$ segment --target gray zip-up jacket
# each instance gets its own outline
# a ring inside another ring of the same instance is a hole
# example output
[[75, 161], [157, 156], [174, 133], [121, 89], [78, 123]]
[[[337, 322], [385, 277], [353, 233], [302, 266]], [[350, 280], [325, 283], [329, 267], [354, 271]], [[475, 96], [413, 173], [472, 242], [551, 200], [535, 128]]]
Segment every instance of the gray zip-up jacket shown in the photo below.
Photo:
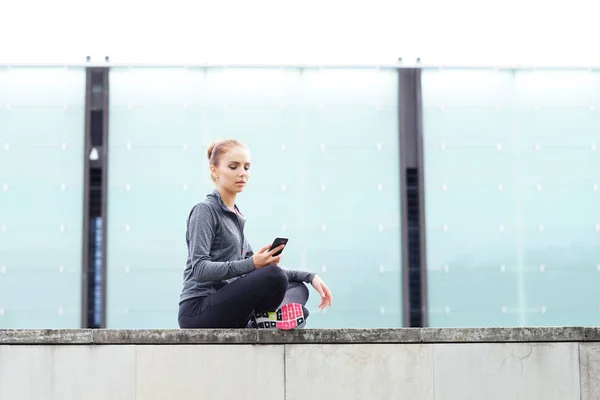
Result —
[[[214, 190], [204, 200], [193, 207], [188, 218], [187, 225], [186, 239], [188, 248], [188, 255], [183, 277], [183, 287], [180, 297], [180, 303], [187, 299], [206, 296], [234, 280], [246, 274], [251, 272], [255, 269], [252, 258], [253, 252], [243, 233], [246, 220], [241, 214], [231, 211], [223, 202], [218, 191]], [[290, 281], [310, 283], [316, 274], [302, 271], [284, 269]]]

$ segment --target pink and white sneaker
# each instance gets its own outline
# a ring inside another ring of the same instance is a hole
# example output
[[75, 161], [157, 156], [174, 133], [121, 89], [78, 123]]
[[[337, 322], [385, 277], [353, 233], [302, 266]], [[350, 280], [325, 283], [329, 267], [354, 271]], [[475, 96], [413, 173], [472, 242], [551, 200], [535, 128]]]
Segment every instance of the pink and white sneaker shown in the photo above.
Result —
[[251, 326], [260, 329], [274, 329], [289, 330], [304, 326], [306, 319], [309, 314], [308, 310], [302, 305], [298, 303], [291, 303], [281, 306], [276, 312], [268, 312], [254, 313], [254, 314], [251, 320]]

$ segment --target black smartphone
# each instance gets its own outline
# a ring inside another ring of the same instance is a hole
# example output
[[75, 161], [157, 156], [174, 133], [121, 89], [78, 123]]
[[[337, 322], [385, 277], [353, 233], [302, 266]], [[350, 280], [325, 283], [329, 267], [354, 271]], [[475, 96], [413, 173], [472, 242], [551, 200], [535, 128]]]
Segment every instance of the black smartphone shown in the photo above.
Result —
[[[275, 238], [269, 250], [270, 251], [278, 247], [283, 244], [283, 245], [287, 244], [288, 240], [288, 238], [280, 237], [276, 237], [278, 238]], [[277, 256], [281, 254], [283, 250], [281, 250], [277, 252], [272, 256]]]

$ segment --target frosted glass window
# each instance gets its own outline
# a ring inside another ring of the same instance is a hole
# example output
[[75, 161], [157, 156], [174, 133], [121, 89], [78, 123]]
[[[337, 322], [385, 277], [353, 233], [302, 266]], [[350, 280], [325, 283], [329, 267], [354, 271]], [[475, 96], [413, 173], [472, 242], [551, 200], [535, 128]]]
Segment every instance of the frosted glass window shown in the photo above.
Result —
[[85, 110], [85, 70], [80, 68], [13, 68], [0, 70], [0, 328], [81, 328], [83, 178]]
[[600, 281], [600, 177], [600, 112], [600, 73], [593, 71], [523, 71], [464, 70], [460, 71], [424, 71], [422, 79], [423, 95], [423, 117], [429, 320], [431, 326], [507, 326], [596, 325], [600, 317], [600, 293], [597, 289]]
[[250, 184], [238, 200], [239, 207], [247, 217], [246, 234], [252, 246], [257, 250], [279, 236], [290, 237], [282, 267], [319, 272], [334, 291], [335, 307], [323, 314], [317, 307], [319, 298], [311, 287], [310, 327], [396, 327], [402, 324], [401, 309], [399, 167], [396, 71], [292, 69], [150, 69], [111, 69], [111, 86], [109, 140], [108, 244], [108, 326], [112, 328], [131, 327], [176, 327], [178, 303], [186, 257], [185, 222], [191, 207], [213, 189], [208, 172], [206, 149], [214, 139], [238, 138], [250, 146], [253, 163]]

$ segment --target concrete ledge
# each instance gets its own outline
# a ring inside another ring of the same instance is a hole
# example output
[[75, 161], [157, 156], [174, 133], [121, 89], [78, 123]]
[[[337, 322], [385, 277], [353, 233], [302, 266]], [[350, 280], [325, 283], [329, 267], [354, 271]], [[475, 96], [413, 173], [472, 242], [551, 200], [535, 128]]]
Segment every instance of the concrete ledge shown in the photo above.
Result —
[[25, 330], [16, 329], [0, 330], [0, 344], [71, 344], [75, 345], [82, 344], [221, 344], [354, 344], [377, 343], [463, 343], [530, 342], [600, 342], [600, 327], [526, 327], [524, 328], [411, 328], [389, 329], [303, 329], [291, 331], [240, 329], [236, 330], [217, 329], [211, 330], [195, 330], [167, 329], [147, 330], [111, 329], [93, 330], [89, 329]]
[[42, 345], [51, 344], [89, 344], [93, 342], [93, 334], [92, 330], [86, 329], [39, 329], [0, 329], [0, 344], [38, 344]]
[[[190, 399], [200, 397], [214, 399], [299, 400], [324, 397], [333, 400], [355, 398], [375, 400], [401, 399], [444, 400], [469, 399], [503, 400], [507, 399], [598, 400], [600, 391], [600, 328], [582, 327], [530, 327], [526, 328], [418, 329], [311, 329], [286, 332], [273, 330], [129, 330], [0, 330], [0, 399], [61, 400], [135, 400]], [[233, 375], [236, 384], [230, 384]]]

